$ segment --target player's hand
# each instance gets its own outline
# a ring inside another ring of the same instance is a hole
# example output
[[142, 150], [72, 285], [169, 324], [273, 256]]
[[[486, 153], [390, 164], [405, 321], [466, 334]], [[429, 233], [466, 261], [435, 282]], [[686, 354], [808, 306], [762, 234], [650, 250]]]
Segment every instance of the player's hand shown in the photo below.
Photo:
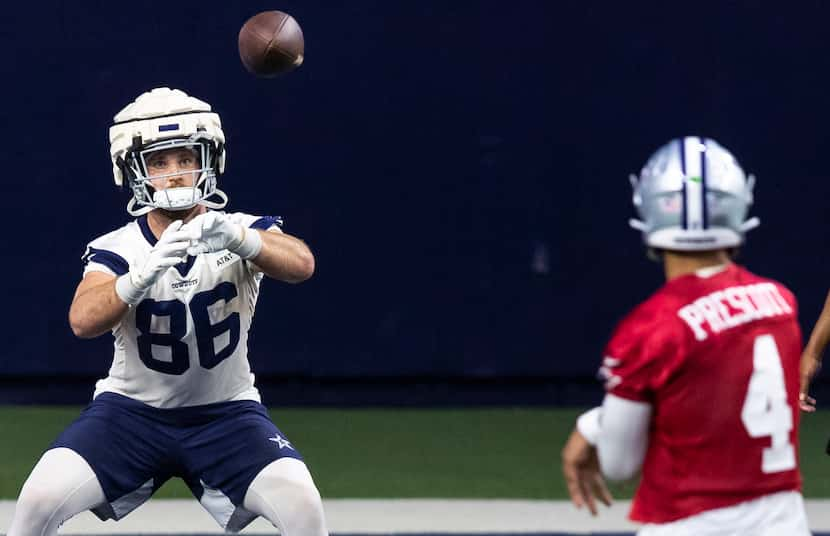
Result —
[[199, 229], [200, 237], [188, 248], [187, 253], [194, 256], [203, 253], [209, 253], [227, 250], [238, 254], [243, 258], [251, 258], [258, 254], [261, 247], [261, 239], [256, 230], [247, 230], [241, 225], [234, 222], [225, 214], [213, 211], [209, 211], [196, 217], [187, 224], [187, 228]]
[[812, 380], [821, 368], [821, 359], [817, 356], [810, 352], [803, 352], [800, 363], [800, 379], [799, 406], [802, 411], [809, 412], [814, 412], [816, 409], [816, 400], [808, 395], [810, 385]]
[[601, 474], [596, 449], [588, 443], [578, 430], [574, 429], [564, 447], [562, 451], [562, 469], [572, 502], [578, 509], [587, 506], [591, 514], [596, 516], [598, 512], [596, 503], [597, 499], [607, 506], [611, 506], [613, 499]]
[[181, 220], [175, 220], [167, 227], [151, 251], [141, 269], [130, 272], [132, 282], [136, 288], [143, 290], [153, 285], [166, 270], [175, 265], [186, 261], [187, 251], [191, 241], [199, 237], [191, 230], [182, 229], [182, 224]]
[[177, 220], [171, 223], [163, 233], [140, 268], [134, 268], [116, 280], [116, 291], [126, 304], [137, 304], [147, 291], [161, 276], [167, 269], [186, 260], [187, 250], [192, 240], [198, 239], [198, 233], [192, 229], [183, 229], [181, 221]]
[[201, 253], [215, 252], [225, 250], [233, 251], [243, 240], [243, 226], [233, 222], [224, 214], [212, 210], [197, 216], [187, 224], [187, 227], [200, 228], [202, 237], [188, 248], [189, 255], [197, 255]]

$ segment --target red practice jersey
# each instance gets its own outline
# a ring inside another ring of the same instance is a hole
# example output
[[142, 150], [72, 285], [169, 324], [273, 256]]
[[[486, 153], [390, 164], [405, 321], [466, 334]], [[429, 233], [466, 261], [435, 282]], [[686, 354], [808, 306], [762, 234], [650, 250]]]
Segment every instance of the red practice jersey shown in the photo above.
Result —
[[783, 490], [800, 490], [801, 482], [797, 459], [799, 367], [801, 337], [794, 294], [777, 282], [759, 277], [736, 265], [731, 265], [709, 277], [691, 274], [672, 279], [622, 320], [608, 344], [600, 373], [609, 393], [626, 399], [650, 403], [653, 414], [641, 479], [629, 517], [639, 522], [664, 523]]

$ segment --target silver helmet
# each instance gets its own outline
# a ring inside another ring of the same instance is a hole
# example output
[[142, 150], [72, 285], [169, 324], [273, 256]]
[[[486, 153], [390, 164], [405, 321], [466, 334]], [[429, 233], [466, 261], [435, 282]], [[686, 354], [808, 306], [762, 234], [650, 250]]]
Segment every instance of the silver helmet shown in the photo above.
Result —
[[646, 163], [639, 176], [630, 175], [633, 190], [633, 202], [641, 219], [630, 219], [630, 225], [643, 233], [644, 240], [649, 248], [682, 251], [701, 251], [737, 247], [743, 243], [745, 232], [759, 225], [759, 218], [745, 219], [753, 200], [754, 177], [746, 174], [732, 154], [713, 139], [688, 136], [670, 141], [655, 152]]

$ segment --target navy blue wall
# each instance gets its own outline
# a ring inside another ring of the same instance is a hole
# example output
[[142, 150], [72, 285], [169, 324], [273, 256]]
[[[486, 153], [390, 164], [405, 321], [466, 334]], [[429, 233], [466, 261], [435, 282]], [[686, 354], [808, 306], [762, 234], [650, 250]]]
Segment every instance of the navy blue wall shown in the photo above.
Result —
[[[251, 360], [259, 373], [319, 377], [435, 376], [488, 377], [517, 376], [572, 377], [593, 375], [604, 341], [620, 315], [661, 283], [660, 267], [645, 260], [638, 235], [625, 224], [632, 214], [627, 173], [637, 172], [651, 151], [672, 137], [689, 133], [713, 137], [731, 149], [758, 179], [755, 211], [764, 223], [751, 236], [741, 259], [757, 271], [784, 281], [798, 293], [807, 330], [811, 327], [829, 285], [825, 209], [830, 192], [827, 22], [830, 10], [819, 2], [762, 6], [755, 2], [676, 3], [656, 9], [627, 2], [471, 1], [233, 2], [51, 1], [6, 4], [0, 23], [0, 104], [4, 304], [1, 313], [0, 375], [98, 375], [106, 372], [111, 358], [110, 336], [91, 342], [74, 339], [65, 316], [81, 271], [80, 257], [87, 241], [126, 222], [126, 194], [114, 189], [108, 157], [107, 130], [113, 114], [143, 91], [162, 85], [180, 88], [211, 103], [222, 116], [228, 139], [228, 170], [221, 182], [235, 210], [284, 216], [287, 231], [306, 239], [317, 256], [318, 270], [312, 281], [295, 287], [266, 281], [252, 335]], [[306, 35], [306, 63], [298, 71], [277, 80], [256, 80], [241, 68], [236, 49], [237, 29], [253, 13], [278, 7], [295, 15]], [[534, 254], [548, 252], [548, 273], [533, 267]]]

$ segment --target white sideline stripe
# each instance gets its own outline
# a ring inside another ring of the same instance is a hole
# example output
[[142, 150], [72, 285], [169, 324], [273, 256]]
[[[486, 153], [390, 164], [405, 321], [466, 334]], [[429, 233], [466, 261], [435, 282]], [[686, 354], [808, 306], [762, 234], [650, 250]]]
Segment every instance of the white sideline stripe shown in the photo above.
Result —
[[[579, 534], [601, 531], [634, 531], [637, 526], [625, 519], [630, 502], [620, 500], [611, 509], [604, 508], [599, 517], [593, 519], [584, 511], [578, 511], [565, 501], [418, 499], [387, 499], [379, 500], [330, 499], [323, 501], [330, 531], [334, 533], [404, 533], [408, 532], [491, 533], [551, 532], [564, 531]], [[65, 524], [60, 534], [91, 535], [114, 534], [193, 533], [224, 534], [196, 500], [151, 500], [119, 522], [102, 522], [89, 512], [77, 516]], [[811, 530], [830, 531], [830, 500], [806, 500]], [[0, 501], [0, 531], [5, 532], [9, 526], [14, 507], [14, 501]], [[240, 534], [276, 534], [275, 530], [263, 519], [259, 519]]]

